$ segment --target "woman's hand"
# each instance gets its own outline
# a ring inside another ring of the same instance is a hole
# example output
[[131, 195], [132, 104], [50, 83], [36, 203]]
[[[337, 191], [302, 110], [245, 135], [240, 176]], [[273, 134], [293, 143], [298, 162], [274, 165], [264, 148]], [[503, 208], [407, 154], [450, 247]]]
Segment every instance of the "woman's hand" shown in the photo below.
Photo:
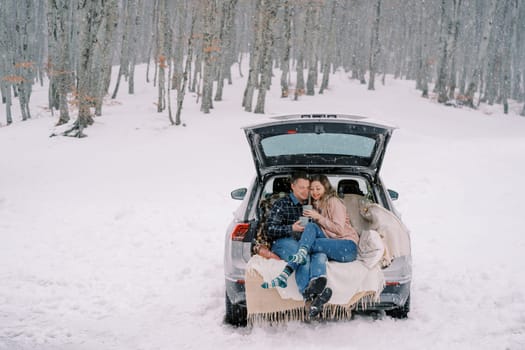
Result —
[[303, 215], [311, 218], [317, 221], [318, 220], [320, 219], [321, 215], [321, 214], [317, 212], [318, 211], [311, 209], [313, 210], [305, 210], [303, 211]]

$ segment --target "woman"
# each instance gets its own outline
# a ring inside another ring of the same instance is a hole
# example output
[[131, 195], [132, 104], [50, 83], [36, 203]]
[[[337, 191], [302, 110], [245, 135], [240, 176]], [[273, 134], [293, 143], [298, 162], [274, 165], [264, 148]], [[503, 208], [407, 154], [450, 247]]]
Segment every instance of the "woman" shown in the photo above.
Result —
[[357, 245], [359, 237], [355, 229], [351, 226], [345, 205], [338, 196], [325, 175], [315, 175], [311, 178], [310, 187], [310, 194], [314, 201], [314, 210], [305, 210], [303, 214], [313, 220], [307, 224], [301, 236], [297, 253], [289, 257], [288, 263], [281, 274], [268, 283], [263, 283], [263, 288], [276, 287], [286, 287], [287, 279], [297, 265], [305, 264], [311, 255], [316, 255], [320, 254], [325, 256], [324, 261], [316, 275], [310, 282], [310, 295], [305, 295], [306, 300], [312, 297], [313, 301], [310, 310], [310, 317], [317, 316], [324, 304], [330, 299], [332, 292], [330, 288], [326, 288], [326, 259], [341, 262], [350, 262], [355, 260], [357, 256]]

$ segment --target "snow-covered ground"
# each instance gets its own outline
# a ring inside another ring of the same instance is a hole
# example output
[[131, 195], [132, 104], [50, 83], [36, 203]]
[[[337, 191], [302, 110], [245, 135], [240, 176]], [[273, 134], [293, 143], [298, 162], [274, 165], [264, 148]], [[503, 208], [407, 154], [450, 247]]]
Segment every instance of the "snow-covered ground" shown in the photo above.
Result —
[[[236, 77], [233, 85], [226, 86], [223, 102], [215, 102], [211, 115], [200, 114], [195, 95], [188, 94], [182, 118], [186, 126], [170, 127], [166, 113], [156, 114], [156, 88], [142, 83], [146, 74], [141, 66], [135, 96], [127, 96], [123, 87], [117, 99], [104, 105], [104, 115], [86, 130], [88, 138], [50, 137], [57, 119], [46, 112], [47, 88], [36, 86], [32, 99], [33, 119], [0, 129], [0, 350], [36, 349], [40, 350], [259, 349], [525, 349], [525, 219], [523, 202], [525, 198], [525, 119], [516, 115], [522, 105], [512, 105], [512, 113], [504, 116], [501, 105], [483, 106], [478, 110], [447, 107], [419, 97], [413, 82], [387, 79], [385, 86], [376, 83], [376, 91], [369, 91], [342, 71], [331, 77], [330, 88], [322, 95], [301, 97], [299, 101], [279, 98], [278, 77], [267, 97], [266, 116], [243, 112], [240, 104], [246, 78]], [[313, 112], [362, 114], [398, 124], [382, 167], [383, 180], [401, 195], [396, 204], [412, 233], [413, 263], [412, 309], [407, 320], [357, 315], [352, 321], [305, 324], [295, 322], [280, 326], [237, 329], [223, 324], [224, 306], [223, 251], [225, 228], [239, 202], [230, 199], [230, 190], [247, 185], [255, 170], [241, 126], [252, 124], [276, 114]], [[0, 123], [5, 123], [5, 110], [0, 111]]]

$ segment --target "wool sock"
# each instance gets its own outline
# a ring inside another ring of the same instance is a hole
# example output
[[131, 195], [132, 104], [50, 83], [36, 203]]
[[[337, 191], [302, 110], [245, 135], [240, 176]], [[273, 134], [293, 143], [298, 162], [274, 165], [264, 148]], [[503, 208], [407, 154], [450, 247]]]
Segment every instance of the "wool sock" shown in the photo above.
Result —
[[304, 265], [306, 262], [306, 257], [308, 253], [308, 251], [307, 247], [303, 246], [301, 246], [297, 252], [297, 253], [291, 256], [289, 256], [288, 262], [291, 263], [297, 263], [301, 265]]
[[285, 288], [287, 285], [287, 280], [293, 271], [291, 267], [287, 265], [284, 269], [276, 278], [272, 279], [269, 283], [265, 282], [261, 284], [261, 287], [265, 289], [278, 287]]

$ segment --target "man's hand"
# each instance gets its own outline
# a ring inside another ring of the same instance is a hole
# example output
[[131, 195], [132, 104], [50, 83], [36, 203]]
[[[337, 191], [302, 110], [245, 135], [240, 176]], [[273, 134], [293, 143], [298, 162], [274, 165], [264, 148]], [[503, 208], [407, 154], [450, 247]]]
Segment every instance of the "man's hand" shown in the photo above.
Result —
[[304, 227], [300, 225], [300, 221], [299, 220], [295, 222], [292, 226], [292, 230], [295, 232], [303, 232], [305, 228], [306, 227]]

